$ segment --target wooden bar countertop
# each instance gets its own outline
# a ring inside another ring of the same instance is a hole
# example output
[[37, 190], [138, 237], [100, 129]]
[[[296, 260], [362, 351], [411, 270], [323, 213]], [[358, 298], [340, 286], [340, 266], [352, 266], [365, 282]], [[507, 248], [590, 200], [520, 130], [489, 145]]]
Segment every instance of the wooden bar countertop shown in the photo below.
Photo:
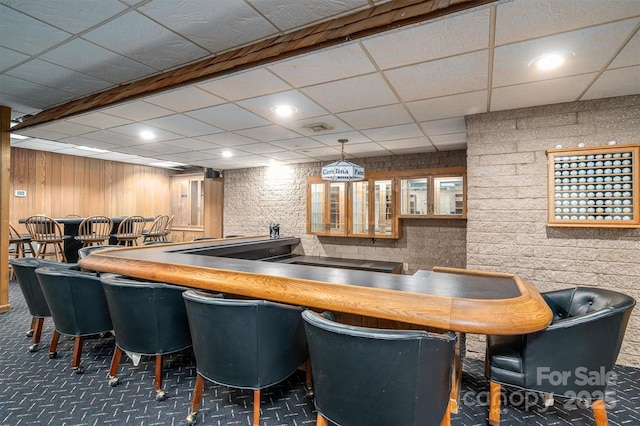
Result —
[[317, 309], [343, 312], [403, 322], [446, 330], [483, 334], [520, 334], [541, 330], [549, 324], [552, 317], [551, 312], [539, 293], [531, 283], [513, 274], [443, 268], [437, 268], [433, 271], [419, 271], [412, 275], [405, 275], [244, 259], [224, 256], [234, 253], [258, 249], [275, 250], [284, 245], [296, 246], [299, 242], [299, 238], [285, 237], [274, 239], [260, 236], [252, 237], [98, 250], [78, 262], [83, 269], [115, 273], [146, 280], [164, 282], [202, 290], [222, 292], [304, 306]]

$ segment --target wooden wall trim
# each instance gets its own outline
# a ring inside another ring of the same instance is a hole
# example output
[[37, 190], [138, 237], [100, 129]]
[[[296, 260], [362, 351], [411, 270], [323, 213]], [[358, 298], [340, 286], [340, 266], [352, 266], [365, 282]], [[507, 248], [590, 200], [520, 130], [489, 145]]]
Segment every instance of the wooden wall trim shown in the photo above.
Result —
[[0, 272], [0, 313], [10, 310], [9, 297], [9, 267], [8, 263], [9, 253], [9, 215], [10, 169], [11, 157], [10, 136], [9, 132], [11, 117], [11, 108], [0, 105], [0, 132], [1, 136], [0, 157]]
[[495, 2], [498, 0], [393, 0], [393, 1], [310, 27], [269, 39], [210, 58], [133, 82], [120, 85], [116, 87], [53, 107], [41, 112], [18, 125], [15, 129], [21, 129], [113, 105], [123, 101], [221, 76], [343, 43], [389, 30], [438, 18], [464, 10]]

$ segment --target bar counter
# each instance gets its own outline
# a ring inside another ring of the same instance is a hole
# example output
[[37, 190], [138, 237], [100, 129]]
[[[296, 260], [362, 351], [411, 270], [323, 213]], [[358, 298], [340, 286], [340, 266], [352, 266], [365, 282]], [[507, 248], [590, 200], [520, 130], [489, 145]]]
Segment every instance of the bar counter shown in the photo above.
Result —
[[259, 236], [252, 237], [100, 250], [79, 261], [82, 268], [103, 272], [116, 273], [146, 280], [165, 282], [192, 288], [271, 300], [323, 310], [328, 310], [398, 321], [446, 330], [483, 334], [521, 334], [543, 329], [551, 322], [551, 312], [538, 292], [531, 283], [514, 274], [439, 268], [433, 271], [419, 271], [412, 275], [403, 275], [338, 268], [294, 264], [279, 259], [300, 242], [296, 237], [270, 238]]

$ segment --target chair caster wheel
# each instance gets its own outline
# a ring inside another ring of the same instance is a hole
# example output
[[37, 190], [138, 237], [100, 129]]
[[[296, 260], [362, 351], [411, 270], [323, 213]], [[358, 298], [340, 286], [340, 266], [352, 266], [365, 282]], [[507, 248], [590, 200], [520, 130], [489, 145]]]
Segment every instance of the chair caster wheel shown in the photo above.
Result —
[[50, 359], [53, 359], [57, 357], [57, 353], [55, 350], [54, 352], [50, 352], [48, 356], [49, 356]]
[[29, 346], [28, 350], [30, 351], [28, 352], [34, 352], [38, 351], [38, 344], [34, 344], [30, 346]]
[[74, 368], [74, 372], [77, 374], [83, 374], [85, 371], [84, 367], [81, 365], [77, 366], [79, 367]]
[[26, 336], [29, 337], [33, 337], [34, 331], [35, 330], [29, 330], [26, 332]]
[[118, 385], [119, 381], [118, 377], [110, 377], [108, 383], [109, 386], [112, 387], [116, 387], [114, 386]]
[[194, 414], [189, 414], [186, 419], [187, 425], [192, 426], [196, 424], [197, 422], [196, 415]]
[[162, 390], [158, 390], [160, 391], [156, 391], [156, 395], [155, 397], [156, 401], [164, 401], [167, 397], [166, 393]]

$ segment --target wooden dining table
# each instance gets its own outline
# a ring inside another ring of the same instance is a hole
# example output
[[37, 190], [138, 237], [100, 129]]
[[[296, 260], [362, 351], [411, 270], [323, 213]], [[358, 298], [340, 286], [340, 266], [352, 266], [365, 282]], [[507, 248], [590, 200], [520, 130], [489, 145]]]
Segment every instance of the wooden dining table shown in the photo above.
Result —
[[[274, 240], [267, 237], [253, 237], [155, 245], [98, 251], [79, 261], [82, 268], [103, 272], [115, 273], [146, 280], [165, 282], [202, 290], [228, 293], [304, 306], [318, 310], [326, 310], [389, 320], [460, 333], [495, 334], [505, 335], [530, 333], [543, 329], [551, 322], [552, 314], [545, 301], [533, 285], [516, 274], [445, 268], [437, 268], [432, 271], [421, 270], [411, 275], [394, 274], [350, 269], [314, 266], [278, 261], [277, 255], [268, 261], [242, 258], [242, 253], [270, 252], [276, 253], [283, 244], [295, 248], [300, 240], [294, 237], [285, 237]], [[459, 347], [454, 364], [452, 398], [452, 411], [457, 411], [457, 399], [460, 387], [461, 367]]]

